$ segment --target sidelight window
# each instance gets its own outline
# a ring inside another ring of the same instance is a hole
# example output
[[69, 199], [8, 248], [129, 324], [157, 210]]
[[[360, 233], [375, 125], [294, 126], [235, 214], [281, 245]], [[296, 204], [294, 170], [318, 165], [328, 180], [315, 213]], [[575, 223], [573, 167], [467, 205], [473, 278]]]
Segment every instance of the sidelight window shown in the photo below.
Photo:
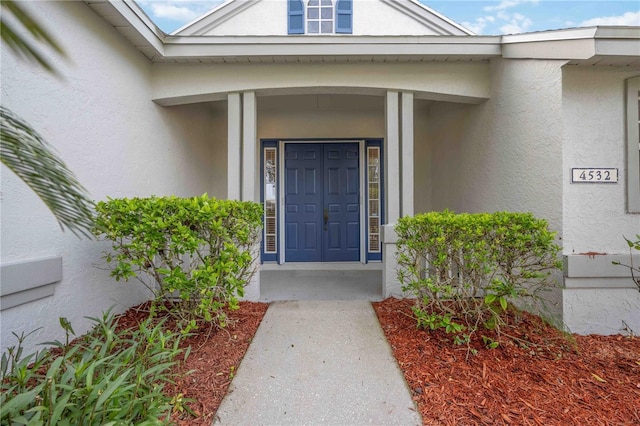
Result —
[[274, 147], [265, 147], [264, 150], [264, 215], [264, 254], [277, 254], [277, 149]]
[[380, 233], [381, 219], [381, 180], [380, 147], [370, 145], [367, 149], [367, 188], [368, 210], [368, 249], [369, 253], [381, 253]]

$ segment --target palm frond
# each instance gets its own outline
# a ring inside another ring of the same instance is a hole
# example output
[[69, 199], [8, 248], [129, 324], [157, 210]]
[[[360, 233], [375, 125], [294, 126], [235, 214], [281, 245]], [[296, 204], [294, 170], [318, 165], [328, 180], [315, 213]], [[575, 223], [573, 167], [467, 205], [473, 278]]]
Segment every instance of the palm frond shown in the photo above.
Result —
[[[0, 18], [0, 35], [3, 42], [18, 56], [37, 63], [49, 72], [56, 73], [52, 65], [38, 50], [31, 42], [21, 35], [15, 29], [11, 22], [5, 16]], [[4, 13], [8, 13], [16, 20], [20, 27], [28, 31], [31, 36], [35, 41], [52, 49], [61, 56], [65, 57], [64, 51], [42, 26], [37, 23], [16, 1], [10, 0], [1, 0], [0, 5]]]
[[94, 224], [93, 215], [93, 203], [89, 198], [87, 192], [74, 175], [51, 147], [25, 122], [16, 116], [9, 110], [0, 105], [0, 157], [2, 162], [28, 185], [43, 201], [54, 215], [63, 229], [66, 227], [76, 235], [82, 235], [91, 238], [91, 230]]

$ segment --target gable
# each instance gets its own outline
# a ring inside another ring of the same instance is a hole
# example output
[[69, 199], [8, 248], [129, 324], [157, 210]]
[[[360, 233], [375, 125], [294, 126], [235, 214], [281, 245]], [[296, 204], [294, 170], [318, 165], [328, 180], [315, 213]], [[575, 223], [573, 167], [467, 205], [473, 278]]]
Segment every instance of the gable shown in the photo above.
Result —
[[[351, 34], [362, 36], [462, 35], [473, 34], [459, 25], [415, 0], [352, 0], [352, 25]], [[181, 36], [198, 35], [225, 36], [282, 36], [289, 35], [289, 0], [229, 0], [203, 17], [191, 23], [174, 33]], [[308, 0], [296, 0], [295, 3], [308, 7]], [[334, 8], [337, 0], [333, 0]]]

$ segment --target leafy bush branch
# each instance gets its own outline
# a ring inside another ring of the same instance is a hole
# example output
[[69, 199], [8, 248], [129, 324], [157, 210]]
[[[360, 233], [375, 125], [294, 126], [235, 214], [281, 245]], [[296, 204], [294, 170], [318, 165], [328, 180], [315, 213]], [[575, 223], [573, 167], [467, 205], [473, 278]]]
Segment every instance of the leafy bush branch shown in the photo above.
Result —
[[636, 285], [640, 292], [640, 265], [634, 265], [633, 258], [633, 251], [640, 251], [640, 234], [636, 234], [635, 241], [627, 238], [623, 237], [627, 243], [629, 250], [629, 255], [630, 259], [629, 264], [625, 264], [617, 261], [613, 261], [613, 264], [622, 266], [628, 268], [630, 271], [632, 280]]
[[449, 333], [456, 333], [456, 343], [468, 342], [480, 327], [498, 332], [505, 321], [508, 308], [515, 300], [542, 305], [542, 292], [550, 289], [555, 283], [550, 274], [562, 266], [558, 254], [560, 249], [555, 243], [555, 233], [549, 231], [546, 222], [528, 213], [456, 214], [449, 211], [428, 213], [400, 219], [396, 225], [398, 254], [398, 275], [404, 290], [413, 293], [417, 299], [413, 309], [419, 326], [431, 329], [443, 329]]
[[224, 327], [226, 320], [223, 307], [235, 308], [254, 272], [262, 221], [262, 206], [256, 203], [210, 198], [206, 195], [190, 198], [166, 197], [111, 199], [97, 204], [96, 233], [99, 239], [111, 241], [111, 251], [104, 256], [115, 280], [135, 278], [151, 290], [159, 307], [168, 306], [170, 313], [176, 317], [185, 331], [195, 328], [200, 318]]

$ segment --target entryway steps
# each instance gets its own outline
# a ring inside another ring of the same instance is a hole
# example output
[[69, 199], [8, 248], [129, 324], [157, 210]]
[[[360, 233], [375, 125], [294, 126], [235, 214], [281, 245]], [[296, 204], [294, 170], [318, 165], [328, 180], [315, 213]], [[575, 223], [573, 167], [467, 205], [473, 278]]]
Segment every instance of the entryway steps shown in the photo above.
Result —
[[260, 276], [260, 300], [266, 302], [289, 300], [362, 300], [373, 301], [382, 300], [382, 263], [376, 263], [364, 264], [360, 263], [289, 263], [284, 265], [268, 264], [262, 265]]

